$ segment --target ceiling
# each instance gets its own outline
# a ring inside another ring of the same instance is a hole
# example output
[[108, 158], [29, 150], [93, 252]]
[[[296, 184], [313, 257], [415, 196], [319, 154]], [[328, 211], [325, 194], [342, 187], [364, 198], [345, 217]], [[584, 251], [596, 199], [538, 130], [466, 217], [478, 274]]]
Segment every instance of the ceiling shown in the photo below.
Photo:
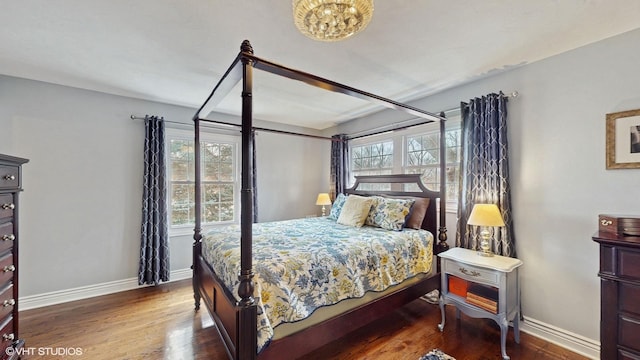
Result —
[[[0, 73], [8, 75], [125, 96], [196, 108], [200, 106], [237, 54], [242, 40], [251, 40], [256, 56], [398, 101], [408, 101], [498, 72], [535, 61], [640, 27], [640, 0], [376, 0], [372, 22], [363, 32], [341, 42], [318, 42], [305, 37], [293, 25], [291, 0], [37, 0], [15, 1], [4, 0], [0, 14]], [[323, 92], [256, 71], [254, 114], [256, 118], [320, 129], [380, 110], [375, 106], [337, 94]], [[239, 109], [239, 91], [220, 104], [219, 112], [237, 114]]]

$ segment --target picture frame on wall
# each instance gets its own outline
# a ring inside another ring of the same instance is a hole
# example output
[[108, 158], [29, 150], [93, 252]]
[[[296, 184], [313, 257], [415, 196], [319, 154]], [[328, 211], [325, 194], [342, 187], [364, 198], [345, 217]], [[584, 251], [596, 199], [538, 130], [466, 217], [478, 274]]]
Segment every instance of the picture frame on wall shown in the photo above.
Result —
[[632, 110], [606, 114], [606, 169], [640, 169], [640, 109]]

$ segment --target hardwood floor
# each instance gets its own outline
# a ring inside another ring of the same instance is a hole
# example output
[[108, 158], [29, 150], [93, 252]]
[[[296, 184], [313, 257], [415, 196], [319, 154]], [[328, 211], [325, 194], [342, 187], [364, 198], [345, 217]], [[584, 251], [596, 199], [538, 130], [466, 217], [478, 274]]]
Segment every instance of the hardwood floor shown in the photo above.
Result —
[[[210, 318], [205, 309], [195, 313], [190, 279], [156, 286], [20, 312], [20, 336], [26, 340], [26, 359], [226, 359], [226, 353]], [[330, 344], [304, 357], [317, 360], [333, 359], [350, 360], [377, 359], [415, 359], [434, 348], [438, 348], [460, 360], [477, 360], [500, 359], [499, 328], [491, 320], [470, 318], [462, 314], [460, 320], [456, 320], [454, 308], [447, 308], [447, 322], [444, 332], [437, 331], [437, 325], [440, 321], [440, 312], [437, 306], [418, 300], [354, 332], [349, 336]], [[521, 332], [521, 344], [515, 344], [511, 329], [507, 343], [507, 353], [514, 359], [587, 359], [565, 349]], [[70, 354], [75, 349], [83, 355]]]

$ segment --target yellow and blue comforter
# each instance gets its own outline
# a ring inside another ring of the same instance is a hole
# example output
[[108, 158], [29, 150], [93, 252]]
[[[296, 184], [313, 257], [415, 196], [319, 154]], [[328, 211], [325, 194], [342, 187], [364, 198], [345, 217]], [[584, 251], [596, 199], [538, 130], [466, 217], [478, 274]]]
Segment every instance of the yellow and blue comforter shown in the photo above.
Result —
[[[280, 324], [304, 319], [320, 307], [337, 303], [344, 299], [361, 297], [368, 291], [382, 291], [420, 273], [427, 273], [431, 269], [433, 236], [428, 231], [408, 229], [393, 231], [367, 226], [359, 228], [337, 224], [335, 220], [319, 217], [253, 224], [253, 253], [255, 296], [258, 303], [258, 352], [272, 339], [274, 328]], [[239, 283], [238, 276], [240, 269], [240, 227], [235, 225], [213, 229], [204, 237], [202, 252], [218, 276], [238, 299], [237, 290]]]

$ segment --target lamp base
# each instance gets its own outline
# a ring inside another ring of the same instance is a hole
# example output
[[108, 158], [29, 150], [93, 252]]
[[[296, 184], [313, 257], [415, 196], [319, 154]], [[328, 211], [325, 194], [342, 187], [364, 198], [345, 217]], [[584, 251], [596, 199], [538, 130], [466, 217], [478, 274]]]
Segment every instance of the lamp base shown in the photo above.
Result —
[[486, 252], [483, 250], [478, 250], [477, 253], [477, 255], [485, 257], [491, 257], [495, 255], [491, 252], [490, 251]]
[[487, 229], [483, 229], [480, 233], [480, 235], [482, 239], [480, 245], [481, 250], [478, 250], [477, 254], [481, 256], [488, 257], [494, 256], [490, 249], [489, 240], [491, 235], [489, 231]]
[[321, 213], [322, 211], [322, 215], [320, 216], [324, 217], [326, 216], [326, 212], [324, 204], [322, 207]]

